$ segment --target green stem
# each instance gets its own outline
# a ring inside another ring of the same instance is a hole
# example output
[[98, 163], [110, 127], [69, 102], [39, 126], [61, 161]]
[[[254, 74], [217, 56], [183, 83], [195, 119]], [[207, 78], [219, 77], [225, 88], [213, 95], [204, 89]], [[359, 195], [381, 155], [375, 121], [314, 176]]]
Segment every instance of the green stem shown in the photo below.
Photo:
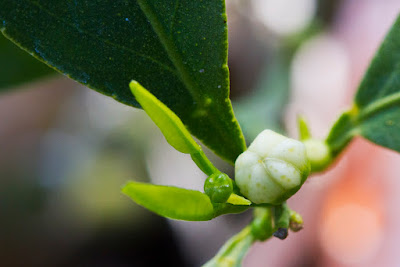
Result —
[[271, 237], [275, 230], [274, 228], [272, 215], [272, 208], [270, 207], [258, 207], [254, 209], [254, 211], [253, 220], [251, 224], [252, 229], [251, 229], [253, 237], [257, 240], [262, 241], [264, 241]]
[[237, 267], [241, 266], [241, 263], [248, 250], [251, 246], [255, 240], [251, 232], [251, 227], [247, 226], [240, 232], [228, 240], [225, 244], [214, 257], [202, 267]]
[[219, 172], [219, 171], [209, 160], [206, 156], [200, 146], [199, 149], [196, 153], [192, 153], [191, 156], [192, 159], [196, 164], [205, 174], [209, 176], [215, 173]]

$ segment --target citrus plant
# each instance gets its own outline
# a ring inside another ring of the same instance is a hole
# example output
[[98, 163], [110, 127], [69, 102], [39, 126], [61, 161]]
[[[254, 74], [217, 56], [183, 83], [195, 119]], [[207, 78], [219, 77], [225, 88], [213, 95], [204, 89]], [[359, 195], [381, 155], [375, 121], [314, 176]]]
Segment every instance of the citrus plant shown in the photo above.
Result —
[[[254, 210], [253, 220], [240, 232], [229, 240], [205, 266], [238, 266], [249, 248], [255, 241], [264, 241], [273, 236], [285, 240], [289, 230], [296, 232], [302, 228], [303, 221], [300, 215], [288, 207], [285, 201], [298, 191], [310, 174], [326, 170], [355, 136], [361, 136], [379, 145], [400, 152], [400, 17], [394, 24], [374, 58], [354, 98], [353, 106], [339, 117], [325, 140], [313, 139], [303, 118], [299, 119], [300, 142], [268, 130], [262, 131], [247, 148], [245, 138], [235, 117], [229, 97], [229, 72], [227, 64], [227, 20], [224, 0], [171, 1], [137, 0], [96, 1], [0, 0], [0, 17], [2, 33], [20, 47], [41, 61], [71, 78], [122, 103], [143, 109], [160, 129], [170, 145], [180, 152], [189, 154], [198, 167], [208, 176], [204, 184], [204, 193], [198, 191], [131, 181], [121, 191], [137, 203], [162, 216], [176, 220], [205, 221], [229, 213], [239, 213], [250, 209]], [[235, 166], [235, 177], [230, 177], [221, 171], [206, 157], [201, 146], [193, 139], [192, 135], [223, 159]]]

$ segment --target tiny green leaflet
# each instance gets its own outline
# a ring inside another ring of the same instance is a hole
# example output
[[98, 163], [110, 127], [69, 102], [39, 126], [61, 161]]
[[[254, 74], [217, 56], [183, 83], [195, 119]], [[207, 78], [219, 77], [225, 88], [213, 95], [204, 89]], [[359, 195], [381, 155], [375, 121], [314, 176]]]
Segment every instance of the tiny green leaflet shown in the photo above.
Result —
[[173, 219], [192, 221], [204, 221], [214, 218], [214, 209], [209, 197], [205, 194], [198, 191], [168, 186], [164, 186], [135, 182], [130, 182], [123, 187], [122, 192], [131, 198], [137, 203], [154, 212], [162, 216]]

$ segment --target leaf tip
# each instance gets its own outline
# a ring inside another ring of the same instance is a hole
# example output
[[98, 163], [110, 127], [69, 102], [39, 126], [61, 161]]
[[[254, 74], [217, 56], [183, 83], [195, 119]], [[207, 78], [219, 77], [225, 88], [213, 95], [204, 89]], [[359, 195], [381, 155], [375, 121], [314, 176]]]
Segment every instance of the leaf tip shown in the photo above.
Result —
[[127, 182], [121, 186], [121, 193], [125, 194], [125, 195], [129, 196], [129, 189], [136, 184], [138, 183], [133, 181], [129, 181]]
[[136, 91], [141, 87], [140, 83], [135, 80], [131, 80], [131, 83], [130, 81], [129, 86], [131, 91], [135, 96]]
[[251, 201], [243, 197], [236, 194], [232, 193], [227, 201], [227, 203], [234, 205], [238, 205], [249, 206], [253, 203]]

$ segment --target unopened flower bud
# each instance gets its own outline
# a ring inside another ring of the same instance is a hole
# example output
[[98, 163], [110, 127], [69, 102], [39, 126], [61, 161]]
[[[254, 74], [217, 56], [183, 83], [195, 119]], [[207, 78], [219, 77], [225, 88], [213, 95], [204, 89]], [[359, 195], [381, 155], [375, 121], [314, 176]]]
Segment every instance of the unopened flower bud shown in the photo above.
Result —
[[219, 203], [225, 203], [233, 192], [233, 185], [232, 181], [226, 174], [222, 173], [215, 173], [217, 174], [213, 174], [206, 179], [204, 186], [205, 193], [209, 196], [212, 202]]
[[246, 151], [241, 154], [237, 159], [235, 163], [235, 180], [242, 194], [254, 203], [259, 204], [263, 203], [272, 204], [280, 204], [298, 191], [306, 179], [310, 171], [310, 165], [306, 153], [305, 145], [299, 141], [285, 137], [270, 130], [263, 130], [256, 138]]

